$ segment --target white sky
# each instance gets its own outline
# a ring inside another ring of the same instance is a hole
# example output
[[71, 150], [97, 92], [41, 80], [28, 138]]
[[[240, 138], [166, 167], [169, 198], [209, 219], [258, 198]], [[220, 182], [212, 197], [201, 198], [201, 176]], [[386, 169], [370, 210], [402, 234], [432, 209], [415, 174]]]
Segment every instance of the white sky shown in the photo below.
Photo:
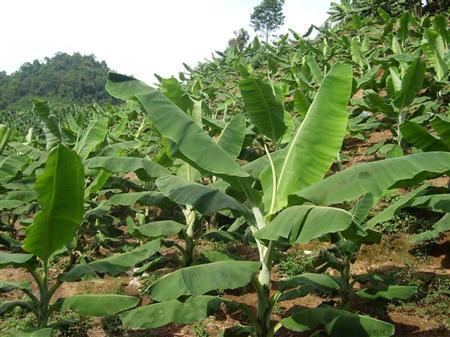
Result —
[[[0, 0], [0, 69], [10, 73], [18, 69], [22, 63], [53, 56], [57, 52], [93, 54], [100, 60], [105, 60], [111, 68], [118, 72], [129, 74], [151, 83], [155, 72], [164, 77], [175, 75], [182, 69], [183, 62], [193, 66], [205, 58], [209, 58], [214, 50], [224, 50], [234, 31], [242, 27], [252, 33], [249, 23], [252, 10], [261, 0], [85, 0]], [[290, 28], [303, 34], [311, 24], [321, 25], [326, 18], [331, 0], [286, 0], [284, 11], [286, 17], [285, 25], [279, 32], [283, 32]]]

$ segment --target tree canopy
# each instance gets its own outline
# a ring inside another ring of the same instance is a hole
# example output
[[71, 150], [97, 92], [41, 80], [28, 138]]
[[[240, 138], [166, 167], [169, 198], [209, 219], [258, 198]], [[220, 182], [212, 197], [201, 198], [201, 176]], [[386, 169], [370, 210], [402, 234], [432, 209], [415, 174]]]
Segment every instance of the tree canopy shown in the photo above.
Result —
[[285, 17], [283, 11], [284, 0], [263, 0], [260, 4], [255, 7], [251, 16], [251, 26], [258, 32], [264, 35], [267, 43], [269, 38], [270, 33], [274, 31], [283, 25]]
[[29, 62], [23, 64], [20, 69], [10, 75], [5, 72], [0, 72], [0, 110], [12, 108], [18, 108], [31, 105], [31, 98], [44, 98], [59, 102], [83, 104], [83, 103], [112, 101], [110, 97], [106, 92], [104, 87], [109, 69], [105, 61], [97, 61], [94, 55], [81, 55], [79, 52], [72, 55], [65, 53], [58, 53], [50, 58], [46, 57], [43, 62], [36, 60]]

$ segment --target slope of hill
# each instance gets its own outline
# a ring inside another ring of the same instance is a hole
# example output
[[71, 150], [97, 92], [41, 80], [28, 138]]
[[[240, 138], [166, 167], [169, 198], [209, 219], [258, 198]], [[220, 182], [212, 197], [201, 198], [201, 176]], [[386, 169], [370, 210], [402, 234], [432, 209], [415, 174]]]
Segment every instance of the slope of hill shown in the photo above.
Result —
[[48, 99], [54, 102], [85, 104], [83, 103], [112, 101], [110, 96], [105, 91], [104, 86], [109, 68], [105, 61], [97, 61], [94, 55], [82, 55], [78, 53], [71, 55], [64, 53], [58, 53], [54, 56], [46, 59], [42, 62], [35, 60], [31, 63], [24, 63], [19, 70], [9, 75], [4, 72], [0, 72], [0, 110], [13, 109], [25, 107], [31, 107], [31, 98], [43, 98]]

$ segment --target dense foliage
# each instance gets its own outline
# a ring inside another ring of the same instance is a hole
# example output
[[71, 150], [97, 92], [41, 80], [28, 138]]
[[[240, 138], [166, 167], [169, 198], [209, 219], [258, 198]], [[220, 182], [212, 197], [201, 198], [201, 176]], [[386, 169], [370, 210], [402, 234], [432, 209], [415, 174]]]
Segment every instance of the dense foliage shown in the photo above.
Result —
[[[157, 329], [173, 323], [190, 325], [221, 313], [228, 315], [219, 336], [238, 337], [273, 337], [290, 331], [311, 336], [388, 337], [397, 334], [394, 323], [369, 307], [380, 307], [422, 296], [418, 303], [429, 303], [437, 298], [424, 296], [424, 287], [407, 277], [400, 279], [375, 270], [354, 268], [363, 250], [370, 251], [390, 238], [393, 227], [409, 220], [407, 211], [425, 215], [424, 221], [407, 235], [410, 246], [419, 247], [425, 243], [445, 242], [450, 226], [450, 150], [448, 13], [392, 12], [379, 6], [366, 16], [357, 0], [341, 11], [333, 4], [331, 18], [321, 27], [313, 27], [303, 36], [293, 31], [268, 44], [255, 39], [249, 46], [244, 33], [222, 53], [193, 69], [185, 64], [186, 71], [175, 78], [160, 79], [157, 89], [129, 76], [110, 72], [105, 86], [109, 94], [125, 104], [58, 110], [41, 100], [34, 100], [33, 114], [43, 131], [25, 130], [13, 120], [0, 127], [0, 268], [26, 270], [31, 281], [6, 279], [0, 281], [0, 292], [11, 294], [0, 302], [0, 315], [35, 314], [28, 331], [14, 336], [50, 336], [68, 324], [60, 315], [74, 312], [82, 316], [117, 316], [119, 329]], [[141, 281], [151, 279], [138, 295], [84, 293], [84, 284], [92, 277], [105, 282], [126, 273]], [[275, 266], [291, 246], [301, 251], [290, 273]], [[57, 290], [71, 283], [81, 283], [81, 292], [58, 295]], [[319, 301], [307, 307], [294, 304], [311, 294]], [[319, 31], [314, 40], [309, 38], [313, 30]], [[438, 284], [448, 285], [448, 277]]]
[[255, 7], [251, 15], [250, 22], [255, 31], [262, 34], [267, 42], [271, 33], [283, 25], [285, 17], [283, 13], [284, 0], [263, 0], [260, 4]]

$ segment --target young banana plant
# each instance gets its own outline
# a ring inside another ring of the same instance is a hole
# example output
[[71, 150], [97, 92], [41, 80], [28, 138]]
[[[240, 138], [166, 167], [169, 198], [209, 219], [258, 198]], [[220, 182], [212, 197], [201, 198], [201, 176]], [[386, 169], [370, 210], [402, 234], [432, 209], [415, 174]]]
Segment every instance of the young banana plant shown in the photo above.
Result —
[[83, 217], [84, 211], [84, 170], [78, 155], [63, 145], [57, 145], [50, 153], [44, 168], [37, 176], [34, 188], [37, 194], [39, 204], [41, 208], [33, 222], [26, 230], [26, 237], [22, 248], [24, 252], [13, 253], [9, 252], [0, 252], [0, 268], [11, 266], [15, 268], [25, 268], [34, 280], [35, 288], [26, 281], [0, 281], [0, 291], [5, 292], [13, 290], [18, 290], [24, 293], [29, 300], [18, 300], [0, 303], [0, 315], [18, 306], [35, 314], [39, 331], [39, 336], [51, 336], [52, 328], [56, 328], [57, 324], [49, 324], [52, 313], [56, 310], [73, 310], [83, 315], [102, 316], [111, 315], [135, 307], [140, 300], [134, 297], [111, 294], [99, 295], [77, 295], [56, 301], [52, 299], [63, 282], [72, 282], [77, 281], [86, 274], [97, 272], [115, 274], [123, 271], [144, 260], [159, 249], [160, 241], [153, 241], [129, 253], [115, 256], [89, 264], [77, 265], [70, 270], [61, 272], [54, 277], [51, 266], [59, 257], [69, 249]]

